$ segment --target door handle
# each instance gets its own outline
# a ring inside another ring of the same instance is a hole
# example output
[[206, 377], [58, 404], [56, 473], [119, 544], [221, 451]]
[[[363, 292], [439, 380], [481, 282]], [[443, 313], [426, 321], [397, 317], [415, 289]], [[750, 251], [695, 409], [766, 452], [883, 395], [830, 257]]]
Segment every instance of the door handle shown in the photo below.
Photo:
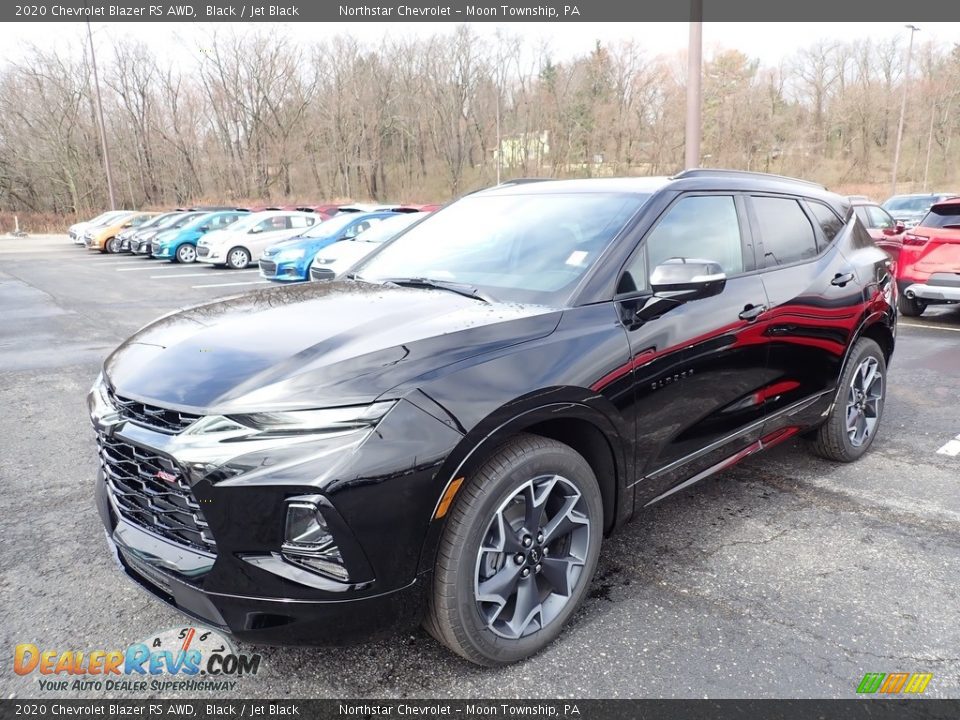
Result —
[[837, 273], [831, 281], [832, 285], [840, 287], [845, 287], [845, 285], [854, 280], [854, 275], [851, 271], [846, 273]]
[[739, 314], [740, 319], [750, 322], [755, 321], [761, 314], [767, 310], [766, 305], [757, 305], [747, 304]]

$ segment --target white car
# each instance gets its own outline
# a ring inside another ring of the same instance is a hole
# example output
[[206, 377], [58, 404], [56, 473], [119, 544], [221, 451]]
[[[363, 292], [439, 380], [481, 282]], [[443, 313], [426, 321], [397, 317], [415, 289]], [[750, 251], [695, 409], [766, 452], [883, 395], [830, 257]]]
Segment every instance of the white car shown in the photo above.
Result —
[[340, 275], [372, 252], [383, 243], [391, 240], [412, 225], [425, 217], [427, 213], [417, 212], [415, 213], [403, 213], [380, 222], [353, 238], [336, 242], [320, 250], [310, 266], [310, 280], [330, 280]]
[[115, 219], [129, 212], [124, 210], [119, 211], [108, 211], [88, 221], [76, 223], [70, 226], [68, 230], [68, 234], [73, 244], [80, 245], [84, 245], [84, 232], [96, 226], [105, 225]]
[[298, 235], [322, 219], [315, 213], [295, 211], [263, 211], [245, 216], [238, 221], [221, 230], [207, 233], [197, 243], [197, 261], [226, 266], [233, 269], [243, 269], [260, 258], [263, 250], [281, 240]]

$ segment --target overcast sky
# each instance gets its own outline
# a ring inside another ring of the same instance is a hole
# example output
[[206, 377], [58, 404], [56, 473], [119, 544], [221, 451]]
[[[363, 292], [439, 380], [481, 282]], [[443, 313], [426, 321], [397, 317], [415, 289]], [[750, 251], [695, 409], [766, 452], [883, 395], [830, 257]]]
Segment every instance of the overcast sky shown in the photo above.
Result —
[[[391, 36], [427, 35], [452, 32], [456, 23], [401, 23], [354, 22], [350, 23], [260, 23], [253, 25], [206, 23], [92, 23], [98, 46], [120, 36], [145, 41], [161, 55], [177, 56], [187, 49], [202, 46], [204, 39], [217, 29], [247, 32], [252, 30], [272, 32], [307, 41], [333, 35], [348, 33], [373, 46]], [[769, 65], [775, 65], [801, 48], [823, 39], [851, 40], [868, 37], [877, 41], [898, 35], [905, 40], [908, 33], [903, 23], [709, 23], [704, 23], [704, 45], [708, 55], [713, 48], [735, 48]], [[686, 45], [688, 23], [476, 23], [472, 25], [480, 35], [494, 35], [499, 27], [539, 45], [545, 39], [557, 59], [581, 54], [591, 49], [597, 40], [608, 42], [631, 38], [640, 41], [650, 55], [682, 51]], [[82, 41], [85, 31], [83, 22], [68, 23], [6, 23], [0, 48], [0, 62], [18, 58], [28, 44], [43, 45], [55, 37], [59, 47], [70, 47]], [[960, 23], [922, 24], [916, 42], [929, 41], [945, 44], [960, 43]]]

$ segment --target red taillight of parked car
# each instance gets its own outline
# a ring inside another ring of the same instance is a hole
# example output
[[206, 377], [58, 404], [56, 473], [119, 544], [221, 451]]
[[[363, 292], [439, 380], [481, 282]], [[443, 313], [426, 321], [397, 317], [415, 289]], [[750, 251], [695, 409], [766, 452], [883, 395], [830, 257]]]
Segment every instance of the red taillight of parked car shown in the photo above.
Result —
[[903, 238], [903, 245], [908, 246], [923, 246], [928, 242], [929, 238], [925, 236], [918, 235], [911, 233], [906, 233]]

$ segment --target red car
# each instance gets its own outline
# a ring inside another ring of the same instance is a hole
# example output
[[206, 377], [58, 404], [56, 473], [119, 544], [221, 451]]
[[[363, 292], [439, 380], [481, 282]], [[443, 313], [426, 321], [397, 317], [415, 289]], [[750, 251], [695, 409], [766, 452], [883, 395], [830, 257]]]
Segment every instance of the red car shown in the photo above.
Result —
[[900, 291], [899, 308], [903, 315], [913, 317], [921, 315], [927, 306], [933, 304], [950, 304], [960, 302], [960, 198], [954, 198], [934, 204], [918, 225], [905, 234], [896, 273], [898, 287]]
[[860, 221], [868, 231], [877, 246], [886, 251], [895, 262], [899, 259], [905, 228], [904, 224], [896, 220], [885, 210], [877, 204], [865, 199], [863, 200], [851, 198], [854, 211]]

